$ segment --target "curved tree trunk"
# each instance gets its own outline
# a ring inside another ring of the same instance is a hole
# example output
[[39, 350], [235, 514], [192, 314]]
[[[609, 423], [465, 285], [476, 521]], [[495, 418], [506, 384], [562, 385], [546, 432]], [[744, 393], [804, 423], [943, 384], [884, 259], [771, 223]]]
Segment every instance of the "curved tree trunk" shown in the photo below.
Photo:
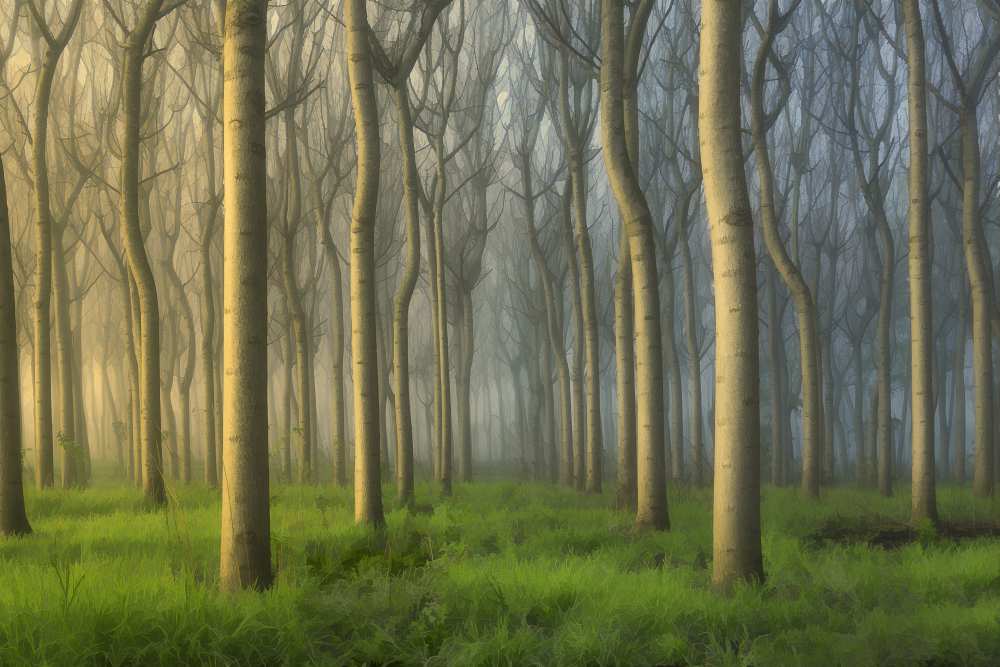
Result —
[[345, 0], [344, 16], [347, 33], [346, 47], [354, 117], [357, 152], [357, 175], [350, 233], [351, 263], [350, 270], [353, 374], [355, 423], [355, 522], [380, 526], [384, 524], [380, 481], [378, 364], [375, 287], [374, 239], [379, 183], [380, 153], [379, 120], [374, 86], [369, 39], [370, 28], [365, 0]]
[[142, 69], [148, 43], [161, 8], [162, 0], [151, 0], [145, 5], [136, 28], [129, 36], [125, 47], [123, 85], [123, 117], [121, 213], [128, 264], [135, 281], [140, 315], [140, 342], [139, 381], [141, 421], [140, 427], [143, 461], [143, 488], [146, 501], [157, 506], [165, 505], [167, 501], [163, 479], [161, 442], [159, 305], [154, 277], [144, 243], [139, 216], [141, 96], [142, 90]]
[[661, 317], [658, 274], [651, 214], [638, 182], [628, 151], [623, 100], [623, 71], [624, 51], [623, 2], [619, 0], [601, 0], [601, 133], [604, 157], [610, 183], [621, 213], [628, 239], [633, 280], [636, 374], [637, 484], [638, 492], [636, 526], [658, 529], [669, 529], [665, 479], [664, 425], [662, 416], [663, 398], [663, 372]]
[[395, 388], [396, 466], [397, 498], [401, 505], [409, 505], [413, 503], [414, 483], [414, 456], [409, 367], [409, 307], [419, 275], [420, 263], [419, 188], [408, 87], [408, 83], [404, 82], [394, 88], [399, 136], [403, 163], [404, 204], [406, 232], [405, 264], [393, 305], [393, 354], [392, 365]]
[[975, 447], [973, 477], [973, 493], [978, 497], [990, 497], [993, 492], [993, 449], [994, 445], [993, 380], [991, 337], [992, 290], [988, 257], [985, 250], [985, 241], [979, 214], [980, 147], [978, 133], [978, 118], [974, 109], [964, 108], [961, 114], [962, 161], [963, 169], [963, 244], [971, 292], [971, 328], [973, 347], [973, 372], [975, 392]]
[[778, 31], [768, 30], [756, 58], [751, 89], [751, 122], [758, 177], [760, 184], [760, 206], [763, 235], [768, 252], [783, 282], [794, 300], [798, 324], [802, 378], [802, 491], [807, 497], [815, 498], [819, 496], [821, 476], [821, 453], [820, 449], [822, 425], [818, 339], [813, 296], [798, 267], [786, 251], [778, 230], [774, 198], [774, 179], [767, 141], [767, 121], [765, 117], [764, 104], [766, 66], [771, 54], [771, 46]]
[[35, 253], [34, 352], [34, 402], [36, 465], [36, 481], [40, 488], [52, 487], [54, 480], [52, 405], [52, 382], [50, 328], [50, 303], [52, 287], [52, 222], [47, 155], [48, 115], [53, 81], [59, 59], [65, 44], [46, 49], [36, 84], [32, 148], [32, 166], [34, 178], [35, 210]]

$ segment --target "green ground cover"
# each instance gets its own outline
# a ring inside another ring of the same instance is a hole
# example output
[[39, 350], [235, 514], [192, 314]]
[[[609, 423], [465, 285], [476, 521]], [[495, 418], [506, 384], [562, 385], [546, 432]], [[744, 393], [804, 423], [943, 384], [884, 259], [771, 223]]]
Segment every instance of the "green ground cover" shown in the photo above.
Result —
[[[328, 487], [279, 486], [272, 491], [272, 527], [277, 586], [265, 594], [224, 595], [217, 592], [219, 503], [208, 488], [173, 489], [171, 510], [146, 512], [135, 489], [101, 484], [86, 491], [29, 492], [28, 505], [36, 535], [0, 542], [0, 665], [703, 665], [1000, 665], [1000, 540], [993, 538], [952, 539], [926, 526], [906, 527], [908, 488], [887, 501], [870, 492], [844, 488], [828, 491], [819, 503], [805, 502], [794, 490], [766, 488], [763, 509], [766, 583], [721, 597], [710, 590], [711, 496], [708, 490], [671, 489], [671, 533], [633, 533], [628, 516], [611, 509], [612, 495], [589, 497], [547, 486], [491, 482], [456, 487], [454, 498], [444, 502], [426, 486], [418, 487], [418, 511], [391, 510], [382, 535], [353, 526], [350, 493]], [[986, 526], [1000, 518], [997, 503], [974, 503], [968, 489], [946, 487], [939, 492], [942, 515], [969, 527]], [[902, 530], [906, 539], [881, 540]]]

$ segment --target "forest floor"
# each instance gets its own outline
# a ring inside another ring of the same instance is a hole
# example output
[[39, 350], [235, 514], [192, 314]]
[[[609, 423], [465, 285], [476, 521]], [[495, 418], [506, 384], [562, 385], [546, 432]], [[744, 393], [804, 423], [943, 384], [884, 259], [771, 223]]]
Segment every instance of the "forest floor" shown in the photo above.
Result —
[[442, 502], [427, 485], [418, 487], [418, 511], [389, 510], [387, 530], [379, 536], [353, 525], [350, 492], [324, 487], [277, 486], [272, 492], [272, 528], [277, 584], [269, 593], [227, 595], [217, 592], [219, 502], [205, 487], [174, 488], [169, 511], [146, 512], [135, 489], [102, 483], [87, 491], [28, 492], [28, 505], [35, 535], [0, 542], [0, 665], [686, 665], [1000, 665], [1000, 537], [974, 537], [997, 529], [1000, 505], [973, 501], [969, 490], [946, 486], [939, 491], [941, 514], [959, 531], [907, 525], [909, 493], [901, 486], [892, 500], [849, 488], [829, 489], [818, 503], [806, 502], [792, 488], [764, 490], [763, 539], [767, 582], [722, 597], [710, 590], [711, 492], [671, 488], [671, 533], [634, 533], [627, 515], [611, 509], [612, 495], [588, 496], [542, 485], [490, 482], [456, 487], [454, 498]]

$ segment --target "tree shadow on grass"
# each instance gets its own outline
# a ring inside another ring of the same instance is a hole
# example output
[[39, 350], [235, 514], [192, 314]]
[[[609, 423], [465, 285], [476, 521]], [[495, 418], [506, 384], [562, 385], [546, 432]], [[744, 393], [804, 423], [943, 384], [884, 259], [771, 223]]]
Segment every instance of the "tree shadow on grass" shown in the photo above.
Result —
[[911, 524], [878, 515], [857, 517], [835, 517], [826, 521], [815, 531], [806, 536], [802, 541], [807, 547], [816, 548], [832, 545], [861, 545], [888, 550], [898, 549], [913, 544], [951, 543], [956, 544], [966, 541], [984, 539], [1000, 539], [1000, 522], [992, 520], [956, 520]]

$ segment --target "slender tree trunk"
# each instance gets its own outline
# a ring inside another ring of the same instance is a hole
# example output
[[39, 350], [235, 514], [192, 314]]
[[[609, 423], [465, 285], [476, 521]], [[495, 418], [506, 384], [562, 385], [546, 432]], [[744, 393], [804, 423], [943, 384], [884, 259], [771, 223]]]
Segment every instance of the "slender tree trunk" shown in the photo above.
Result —
[[407, 80], [394, 88], [398, 127], [402, 158], [406, 236], [405, 264], [393, 305], [393, 377], [395, 381], [395, 415], [397, 458], [396, 468], [397, 496], [401, 505], [412, 505], [414, 489], [414, 456], [409, 367], [409, 307], [419, 275], [420, 263], [419, 178], [417, 171], [411, 114]]
[[40, 488], [52, 487], [54, 480], [52, 381], [50, 329], [50, 303], [52, 288], [52, 222], [47, 154], [48, 117], [52, 86], [58, 62], [65, 45], [56, 43], [45, 49], [45, 55], [38, 76], [35, 95], [35, 109], [32, 138], [32, 166], [34, 179], [35, 211], [35, 261], [34, 346], [34, 403], [36, 463], [36, 481]]
[[726, 590], [739, 580], [758, 580], [764, 577], [760, 539], [759, 414], [756, 268], [751, 210], [745, 178], [740, 131], [740, 85], [742, 50], [742, 16], [732, 3], [721, 0], [706, 0], [702, 5], [702, 24], [699, 73], [699, 136], [710, 231], [716, 304], [715, 466], [713, 520], [713, 585]]
[[978, 119], [975, 110], [967, 106], [962, 110], [960, 123], [962, 144], [963, 186], [963, 244], [971, 292], [971, 326], [973, 354], [973, 372], [975, 392], [975, 447], [973, 477], [973, 493], [978, 497], [990, 497], [993, 492], [993, 447], [994, 443], [993, 382], [991, 335], [992, 290], [988, 257], [979, 212], [980, 149], [978, 134]]
[[767, 140], [767, 124], [764, 108], [766, 66], [771, 56], [771, 47], [777, 32], [772, 30], [766, 33], [755, 62], [751, 92], [751, 124], [760, 190], [760, 205], [763, 235], [768, 253], [783, 282], [794, 300], [798, 325], [802, 379], [802, 491], [809, 498], [819, 497], [821, 476], [821, 454], [820, 447], [822, 426], [818, 340], [813, 296], [798, 267], [786, 250], [780, 236], [774, 199], [774, 178]]
[[353, 376], [355, 423], [355, 522], [380, 526], [384, 524], [380, 481], [378, 364], [375, 289], [374, 236], [379, 185], [380, 153], [379, 121], [372, 69], [369, 39], [370, 28], [365, 0], [345, 0], [344, 11], [349, 82], [351, 87], [357, 151], [357, 174], [350, 234], [351, 264], [350, 268]]
[[967, 479], [966, 464], [966, 383], [965, 370], [966, 366], [967, 314], [966, 299], [960, 296], [958, 332], [956, 339], [955, 359], [953, 369], [954, 396], [953, 401], [953, 425], [952, 432], [954, 440], [954, 473], [955, 479], [960, 485], [964, 485]]
[[628, 151], [623, 100], [624, 27], [623, 22], [624, 6], [622, 0], [601, 0], [601, 133], [604, 157], [611, 187], [619, 206], [628, 239], [633, 278], [636, 378], [637, 475], [637, 526], [658, 529], [669, 529], [665, 477], [665, 444], [663, 415], [663, 358], [659, 282], [651, 215]]
[[856, 468], [856, 480], [859, 486], [865, 486], [867, 481], [868, 462], [865, 444], [866, 440], [864, 425], [864, 380], [863, 369], [862, 340], [860, 336], [854, 343], [854, 370], [855, 388], [854, 399], [855, 421], [855, 433], [857, 453]]
[[330, 401], [331, 409], [332, 439], [333, 478], [336, 485], [345, 487], [348, 483], [346, 428], [345, 424], [346, 410], [344, 391], [343, 362], [344, 355], [343, 310], [343, 288], [340, 261], [328, 228], [324, 227], [324, 243], [331, 274], [332, 309], [330, 325], [331, 364]]
[[453, 448], [451, 383], [448, 336], [448, 325], [446, 291], [446, 269], [444, 253], [444, 210], [447, 182], [444, 160], [445, 156], [443, 138], [438, 137], [435, 146], [435, 152], [437, 156], [437, 187], [431, 223], [434, 227], [435, 260], [436, 264], [434, 289], [436, 293], [437, 307], [437, 332], [438, 380], [440, 396], [440, 420], [439, 435], [441, 491], [443, 495], [450, 497], [452, 490]]
[[56, 440], [60, 450], [61, 466], [61, 486], [68, 489], [77, 486], [80, 476], [81, 460], [75, 427], [76, 423], [73, 390], [75, 385], [74, 378], [74, 360], [70, 317], [68, 276], [63, 255], [61, 226], [53, 225], [53, 245], [51, 257], [54, 278], [52, 292], [55, 302], [55, 322], [56, 363], [58, 378], [58, 429]]
[[909, 266], [911, 341], [912, 450], [912, 496], [911, 517], [913, 521], [927, 520], [936, 521], [938, 517], [936, 502], [934, 446], [933, 335], [929, 203], [927, 197], [928, 169], [927, 104], [924, 36], [918, 0], [904, 0], [903, 9], [906, 34], [908, 66], [908, 104], [910, 148], [909, 185]]
[[669, 381], [669, 389], [667, 399], [667, 415], [669, 422], [669, 437], [665, 443], [666, 472], [668, 477], [673, 476], [672, 465], [674, 459], [682, 460], [684, 444], [682, 378], [677, 350], [674, 323], [676, 318], [675, 297], [675, 281], [668, 257], [665, 261], [662, 292], [663, 298], [663, 311], [666, 321], [662, 327], [663, 335], [664, 364], [667, 371], [665, 381]]
[[457, 402], [459, 413], [459, 436], [460, 448], [458, 460], [458, 477], [463, 482], [472, 482], [472, 460], [473, 454], [471, 424], [471, 377], [474, 354], [474, 315], [471, 291], [459, 286], [458, 299], [461, 304], [457, 319], [459, 330], [459, 364], [457, 370], [458, 395]]
[[[688, 219], [680, 220], [680, 237], [678, 241], [680, 247], [684, 286], [684, 328], [688, 359], [689, 411], [689, 420], [690, 446], [693, 453], [703, 451], [703, 433], [701, 367], [700, 348], [698, 340], [699, 316], [696, 306], [696, 294], [694, 268], [688, 238]], [[673, 447], [674, 459], [671, 469], [676, 480], [682, 480], [686, 478], [684, 451], [682, 446]], [[699, 481], [702, 472], [698, 471]]]
[[771, 398], [770, 402], [771, 450], [771, 483], [776, 486], [785, 485], [784, 456], [786, 446], [782, 424], [784, 418], [782, 384], [782, 376], [785, 372], [781, 359], [781, 348], [783, 341], [781, 326], [781, 317], [777, 304], [777, 288], [775, 278], [776, 271], [771, 263], [767, 270], [768, 306], [768, 346], [770, 366], [770, 386]]
[[0, 535], [7, 536], [26, 535], [32, 531], [25, 509], [23, 481], [19, 352], [17, 333], [13, 259], [5, 177], [2, 156], [0, 156]]
[[159, 306], [154, 276], [145, 247], [139, 217], [141, 96], [142, 92], [142, 68], [149, 40], [164, 0], [150, 0], [144, 7], [137, 26], [128, 38], [125, 49], [123, 83], [123, 118], [121, 214], [128, 264], [135, 281], [140, 315], [140, 359], [139, 363], [141, 423], [140, 427], [143, 461], [143, 487], [146, 501], [156, 506], [165, 505], [167, 500], [164, 486], [161, 444], [160, 385], [160, 329]]
[[267, 9], [266, 0], [229, 0], [226, 9], [223, 57], [226, 75], [224, 92], [225, 206], [224, 239], [224, 351], [225, 379], [223, 390], [222, 514], [220, 586], [226, 590], [269, 587], [273, 580], [270, 552], [269, 484], [267, 424], [267, 245], [265, 118], [264, 98]]
[[618, 419], [618, 507], [635, 513], [637, 509], [637, 478], [636, 427], [634, 335], [631, 266], [627, 236], [623, 228], [619, 237], [619, 264], [615, 282], [616, 381]]
[[214, 139], [215, 117], [211, 114], [206, 117], [204, 127], [210, 203], [206, 221], [200, 241], [200, 277], [203, 307], [202, 318], [201, 368], [203, 384], [204, 402], [203, 437], [205, 452], [204, 477], [207, 484], [214, 487], [218, 485], [218, 463], [216, 443], [217, 439], [215, 415], [217, 410], [215, 384], [215, 286], [212, 268], [212, 240], [218, 214], [217, 196], [215, 184], [215, 154]]
[[589, 493], [601, 493], [602, 479], [601, 463], [602, 457], [600, 395], [600, 367], [597, 310], [594, 281], [593, 255], [587, 221], [586, 199], [587, 195], [587, 173], [582, 154], [576, 153], [569, 156], [571, 179], [574, 230], [579, 271], [583, 329], [583, 345], [585, 364], [584, 386], [586, 407], [585, 460], [585, 490]]

